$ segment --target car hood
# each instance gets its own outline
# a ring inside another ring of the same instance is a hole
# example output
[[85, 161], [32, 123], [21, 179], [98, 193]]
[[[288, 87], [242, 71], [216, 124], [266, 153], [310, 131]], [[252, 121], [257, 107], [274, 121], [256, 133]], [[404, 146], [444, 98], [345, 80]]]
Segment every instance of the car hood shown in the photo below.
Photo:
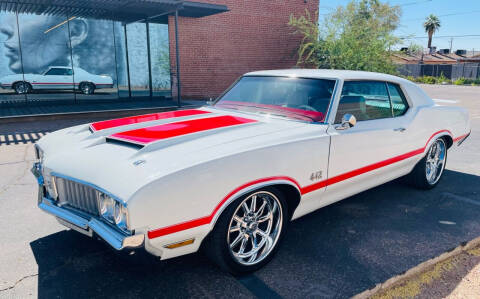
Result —
[[201, 111], [190, 115], [183, 115], [172, 118], [148, 119], [142, 122], [116, 120], [102, 125], [98, 123], [82, 125], [65, 129], [48, 134], [39, 141], [38, 145], [44, 152], [44, 168], [54, 173], [88, 182], [108, 191], [126, 201], [141, 187], [157, 179], [193, 166], [223, 157], [291, 141], [295, 136], [302, 137], [302, 127], [312, 127], [308, 123], [253, 114], [235, 112], [211, 108], [204, 108], [190, 111]]
[[1, 78], [0, 77], [0, 82], [5, 82], [22, 80], [23, 81], [24, 79], [27, 80], [34, 78], [42, 77], [42, 75], [38, 74], [13, 74], [5, 76]]

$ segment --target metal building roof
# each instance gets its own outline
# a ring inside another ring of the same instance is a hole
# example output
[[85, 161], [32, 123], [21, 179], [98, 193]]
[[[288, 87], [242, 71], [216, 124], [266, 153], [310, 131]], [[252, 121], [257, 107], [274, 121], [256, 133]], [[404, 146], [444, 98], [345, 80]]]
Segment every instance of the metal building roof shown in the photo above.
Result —
[[151, 22], [166, 23], [166, 16], [173, 13], [178, 9], [180, 16], [198, 18], [228, 11], [228, 8], [224, 5], [220, 5], [197, 2], [178, 0], [6, 0], [8, 1], [0, 0], [0, 11], [37, 14], [40, 15], [59, 15], [112, 20], [127, 23], [146, 20]]

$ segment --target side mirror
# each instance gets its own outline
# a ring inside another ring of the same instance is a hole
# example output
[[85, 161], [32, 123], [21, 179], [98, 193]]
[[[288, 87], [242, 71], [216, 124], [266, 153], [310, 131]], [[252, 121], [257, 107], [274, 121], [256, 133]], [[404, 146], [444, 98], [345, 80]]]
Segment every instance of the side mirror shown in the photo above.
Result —
[[209, 100], [205, 103], [209, 106], [213, 106], [215, 102], [213, 98], [209, 98]]
[[355, 126], [357, 120], [356, 119], [354, 115], [350, 114], [345, 114], [344, 116], [343, 114], [341, 125], [339, 125], [335, 128], [338, 130], [343, 130], [348, 129], [354, 126]]

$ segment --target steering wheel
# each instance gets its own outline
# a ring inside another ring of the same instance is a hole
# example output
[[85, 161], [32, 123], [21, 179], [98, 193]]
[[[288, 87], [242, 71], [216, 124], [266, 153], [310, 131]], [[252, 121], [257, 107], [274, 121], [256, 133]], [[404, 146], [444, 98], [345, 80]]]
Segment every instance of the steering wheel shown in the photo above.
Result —
[[311, 106], [306, 104], [301, 104], [303, 105], [300, 105], [294, 108], [302, 109], [304, 110], [318, 112], [318, 110]]

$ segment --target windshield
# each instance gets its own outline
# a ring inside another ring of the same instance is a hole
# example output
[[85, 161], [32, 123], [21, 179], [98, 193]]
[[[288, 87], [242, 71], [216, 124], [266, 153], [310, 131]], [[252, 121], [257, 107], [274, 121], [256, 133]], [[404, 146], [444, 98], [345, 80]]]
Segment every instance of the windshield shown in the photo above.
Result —
[[304, 120], [314, 122], [323, 122], [331, 100], [335, 84], [335, 80], [325, 79], [310, 79], [290, 77], [245, 76], [240, 79], [234, 86], [223, 95], [215, 105], [216, 107], [262, 113], [266, 113], [278, 116]]

